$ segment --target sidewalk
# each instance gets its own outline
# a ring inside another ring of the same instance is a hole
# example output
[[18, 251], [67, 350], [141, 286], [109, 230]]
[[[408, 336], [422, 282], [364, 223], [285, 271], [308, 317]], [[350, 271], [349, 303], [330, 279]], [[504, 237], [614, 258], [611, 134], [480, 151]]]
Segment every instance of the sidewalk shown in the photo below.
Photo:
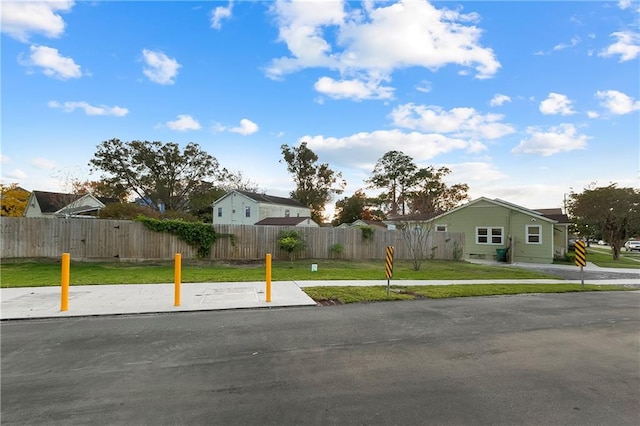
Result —
[[[1, 306], [0, 320], [38, 318], [160, 313], [194, 311], [203, 311], [250, 308], [271, 308], [301, 306], [316, 306], [316, 302], [304, 293], [303, 288], [315, 286], [387, 286], [387, 280], [344, 280], [340, 281], [291, 281], [273, 282], [271, 302], [266, 302], [266, 284], [262, 282], [212, 283], [181, 283], [180, 306], [174, 306], [174, 284], [112, 285], [96, 285], [70, 286], [69, 290], [68, 311], [61, 311], [61, 286], [44, 287], [0, 288]], [[482, 284], [579, 284], [581, 280], [541, 279], [529, 279], [525, 280], [503, 279], [501, 280], [391, 280], [390, 285], [416, 286], [421, 285]], [[585, 284], [614, 285], [633, 285], [640, 286], [640, 277], [632, 279], [585, 280]]]

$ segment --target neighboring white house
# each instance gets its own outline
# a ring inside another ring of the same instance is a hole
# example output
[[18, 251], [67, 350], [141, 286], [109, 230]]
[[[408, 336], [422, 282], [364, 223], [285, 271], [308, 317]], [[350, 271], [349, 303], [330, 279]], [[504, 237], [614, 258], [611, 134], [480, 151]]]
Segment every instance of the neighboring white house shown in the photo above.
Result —
[[[299, 202], [293, 199], [237, 190], [233, 190], [217, 200], [213, 204], [213, 224], [234, 224], [253, 225], [267, 218], [286, 218], [290, 217], [297, 218], [310, 218], [311, 214], [310, 208], [306, 207]], [[310, 226], [318, 226], [312, 220]]]
[[98, 198], [90, 194], [81, 195], [40, 191], [33, 191], [30, 195], [27, 205], [23, 215], [26, 217], [57, 217], [61, 218], [72, 217], [94, 217], [95, 213], [103, 208], [110, 202], [117, 202], [117, 200]]

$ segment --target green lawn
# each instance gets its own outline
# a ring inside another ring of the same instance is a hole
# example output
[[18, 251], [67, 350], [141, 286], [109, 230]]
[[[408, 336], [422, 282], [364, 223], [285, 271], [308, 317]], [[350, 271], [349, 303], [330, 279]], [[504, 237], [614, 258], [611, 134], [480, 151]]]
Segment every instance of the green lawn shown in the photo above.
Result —
[[[272, 266], [272, 281], [307, 280], [385, 280], [384, 261], [300, 260], [295, 262], [283, 261], [273, 261]], [[70, 285], [106, 284], [172, 283], [174, 279], [173, 262], [151, 263], [92, 263], [72, 261], [70, 273]], [[557, 278], [551, 275], [519, 268], [473, 264], [464, 262], [442, 261], [423, 261], [422, 271], [413, 271], [409, 261], [395, 261], [393, 280], [474, 279], [518, 279]], [[260, 281], [265, 279], [265, 265], [263, 261], [231, 264], [218, 262], [208, 264], [184, 262], [182, 268], [182, 282], [219, 282]], [[60, 286], [60, 261], [19, 263], [5, 262], [0, 266], [1, 287]], [[314, 263], [318, 265], [318, 272], [312, 272], [310, 266]]]
[[350, 286], [324, 287], [305, 287], [303, 290], [316, 301], [335, 301], [339, 303], [356, 303], [401, 300], [413, 300], [427, 298], [442, 298], [488, 296], [536, 293], [558, 293], [591, 291], [630, 291], [638, 289], [621, 286], [603, 285], [587, 285], [583, 287], [579, 284], [475, 284], [471, 285], [407, 286], [391, 286], [390, 296], [387, 296], [387, 286], [358, 287]]
[[[640, 253], [623, 251], [621, 252], [618, 260], [613, 260], [613, 257], [609, 248], [605, 248], [596, 246], [587, 248], [587, 261], [591, 262], [600, 267], [637, 269], [640, 269]], [[566, 262], [558, 261], [553, 263], [575, 264], [574, 263], [575, 252], [569, 252], [569, 258]]]

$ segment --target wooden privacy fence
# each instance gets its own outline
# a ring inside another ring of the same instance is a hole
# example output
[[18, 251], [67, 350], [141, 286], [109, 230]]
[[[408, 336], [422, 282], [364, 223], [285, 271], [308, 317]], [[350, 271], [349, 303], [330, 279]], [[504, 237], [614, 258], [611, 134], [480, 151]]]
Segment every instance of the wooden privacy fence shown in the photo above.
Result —
[[[182, 241], [175, 235], [151, 231], [141, 223], [133, 221], [115, 220], [40, 218], [18, 218], [2, 217], [1, 222], [2, 258], [59, 258], [61, 253], [68, 252], [74, 260], [171, 260], [175, 253], [181, 253], [183, 259], [197, 259], [197, 249]], [[214, 225], [215, 230], [222, 235], [212, 246], [210, 259], [232, 259], [245, 260], [263, 259], [266, 253], [271, 253], [274, 259], [286, 259], [289, 255], [278, 248], [279, 233], [283, 230], [294, 230], [300, 233], [305, 241], [305, 249], [299, 254], [298, 258], [321, 259], [335, 258], [350, 259], [384, 259], [386, 246], [395, 246], [395, 259], [411, 259], [399, 230], [374, 229], [373, 234], [367, 239], [360, 228], [300, 228], [269, 226], [235, 225]], [[453, 259], [455, 249], [461, 256], [464, 245], [464, 234], [455, 233], [431, 232], [426, 244], [425, 259]], [[335, 250], [340, 244], [343, 250]]]

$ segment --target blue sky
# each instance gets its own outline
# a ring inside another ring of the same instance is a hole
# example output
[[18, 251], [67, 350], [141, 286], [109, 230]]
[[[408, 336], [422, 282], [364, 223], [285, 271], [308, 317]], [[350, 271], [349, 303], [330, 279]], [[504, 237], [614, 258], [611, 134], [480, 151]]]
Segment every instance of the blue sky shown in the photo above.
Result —
[[1, 177], [4, 184], [16, 182], [27, 190], [68, 191], [70, 179], [99, 179], [87, 166], [99, 143], [111, 138], [198, 144], [228, 169], [241, 172], [269, 194], [286, 196], [295, 187], [281, 160], [281, 144], [296, 145], [303, 141], [347, 181], [346, 196], [361, 188], [371, 195], [376, 193], [364, 184], [379, 157], [389, 150], [400, 150], [412, 157], [419, 166], [450, 167], [449, 183], [468, 183], [471, 197], [498, 198], [530, 208], [561, 207], [565, 194], [591, 184], [639, 187], [640, 151], [640, 3], [633, 1], [541, 2], [371, 1], [360, 2], [218, 1], [83, 1], [31, 2], [2, 0], [2, 123]]

